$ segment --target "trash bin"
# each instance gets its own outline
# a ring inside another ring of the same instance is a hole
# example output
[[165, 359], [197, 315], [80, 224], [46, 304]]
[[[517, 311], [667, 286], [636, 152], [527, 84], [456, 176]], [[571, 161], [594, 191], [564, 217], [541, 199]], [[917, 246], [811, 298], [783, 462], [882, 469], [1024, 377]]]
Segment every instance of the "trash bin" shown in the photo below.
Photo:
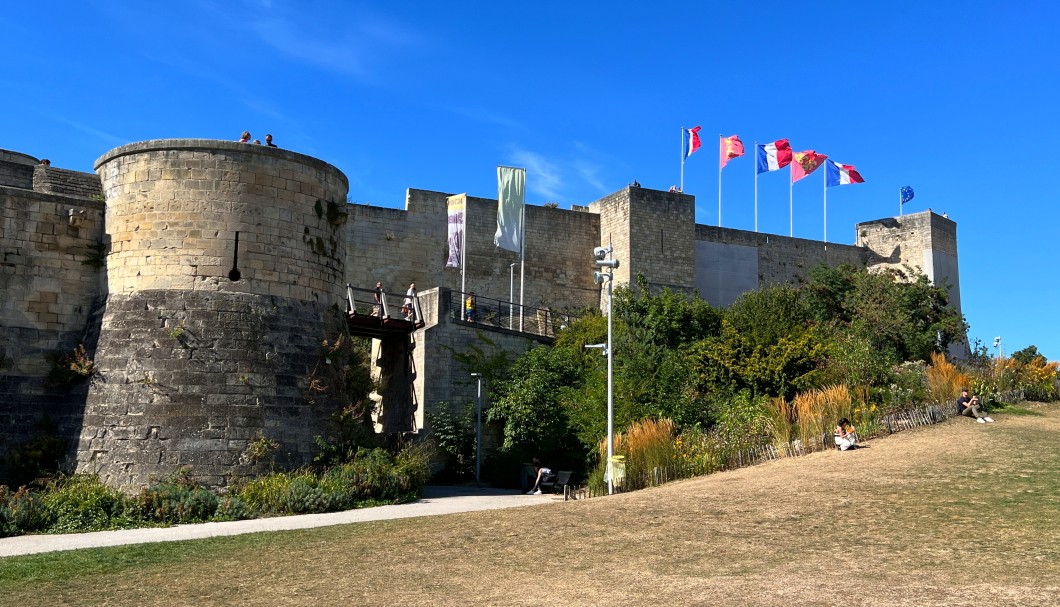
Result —
[[625, 455], [613, 455], [609, 461], [609, 473], [606, 478], [613, 479], [613, 485], [617, 488], [623, 486], [625, 475]]

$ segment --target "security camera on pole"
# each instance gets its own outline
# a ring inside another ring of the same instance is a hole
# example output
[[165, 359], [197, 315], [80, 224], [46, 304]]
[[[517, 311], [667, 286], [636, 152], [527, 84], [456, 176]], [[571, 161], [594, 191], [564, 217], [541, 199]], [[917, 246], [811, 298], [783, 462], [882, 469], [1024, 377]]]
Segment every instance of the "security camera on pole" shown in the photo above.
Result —
[[606, 476], [609, 495], [614, 493], [613, 456], [613, 361], [612, 332], [613, 324], [612, 315], [613, 273], [614, 269], [619, 267], [619, 260], [613, 258], [613, 248], [610, 243], [607, 247], [596, 247], [593, 252], [596, 266], [602, 270], [594, 272], [594, 282], [599, 285], [607, 281], [607, 305], [608, 333], [606, 349], [607, 361], [607, 453]]

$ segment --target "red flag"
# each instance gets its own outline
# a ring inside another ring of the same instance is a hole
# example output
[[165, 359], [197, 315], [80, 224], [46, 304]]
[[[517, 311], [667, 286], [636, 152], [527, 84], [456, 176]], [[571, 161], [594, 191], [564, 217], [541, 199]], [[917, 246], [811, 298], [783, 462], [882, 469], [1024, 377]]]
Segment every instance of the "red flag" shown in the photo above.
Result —
[[791, 181], [794, 183], [813, 172], [827, 159], [827, 155], [818, 154], [812, 150], [792, 153], [791, 172]]
[[744, 145], [737, 135], [733, 135], [729, 137], [720, 137], [720, 146], [719, 169], [724, 168], [729, 160], [740, 156], [744, 155]]

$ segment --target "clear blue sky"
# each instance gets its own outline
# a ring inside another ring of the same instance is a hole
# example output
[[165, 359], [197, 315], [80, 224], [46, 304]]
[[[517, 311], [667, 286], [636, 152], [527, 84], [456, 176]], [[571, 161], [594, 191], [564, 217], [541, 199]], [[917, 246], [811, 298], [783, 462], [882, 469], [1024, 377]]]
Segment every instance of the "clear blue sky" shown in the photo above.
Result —
[[[1034, 343], [1050, 359], [1060, 358], [1057, 273], [1060, 200], [1057, 190], [1060, 76], [1055, 46], [1060, 10], [1053, 2], [733, 2], [483, 3], [193, 0], [182, 2], [53, 1], [8, 3], [0, 14], [4, 43], [0, 147], [51, 159], [56, 166], [91, 172], [94, 160], [112, 147], [139, 140], [180, 137], [235, 139], [246, 128], [258, 139], [271, 131], [279, 145], [323, 159], [347, 173], [355, 202], [401, 208], [408, 187], [496, 197], [495, 165], [526, 166], [530, 203], [585, 204], [637, 180], [644, 186], [665, 189], [680, 179], [680, 126], [703, 126], [704, 148], [686, 164], [685, 191], [696, 196], [698, 223], [717, 224], [717, 134], [738, 134], [747, 145], [788, 137], [796, 150], [812, 149], [857, 168], [868, 182], [828, 190], [828, 238], [834, 242], [853, 244], [855, 223], [898, 214], [898, 187], [911, 185], [917, 196], [904, 210], [945, 212], [958, 223], [961, 289], [971, 339], [1003, 336], [1007, 353]], [[751, 155], [731, 161], [724, 174], [723, 226], [754, 229]], [[759, 181], [759, 227], [762, 232], [789, 233], [787, 171], [763, 175]], [[795, 236], [822, 239], [823, 216], [820, 174], [795, 184]]]

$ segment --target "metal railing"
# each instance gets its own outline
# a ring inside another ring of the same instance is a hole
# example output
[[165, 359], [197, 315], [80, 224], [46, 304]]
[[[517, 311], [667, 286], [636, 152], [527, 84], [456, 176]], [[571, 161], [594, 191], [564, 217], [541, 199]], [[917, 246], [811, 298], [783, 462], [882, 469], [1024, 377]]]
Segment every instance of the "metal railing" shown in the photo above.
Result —
[[451, 291], [449, 305], [451, 319], [471, 324], [477, 324], [547, 337], [555, 337], [556, 331], [563, 328], [576, 316], [567, 312], [554, 312], [548, 308], [540, 308], [522, 305], [515, 302], [474, 295], [472, 303], [467, 303], [472, 292]]
[[404, 319], [419, 325], [423, 322], [423, 315], [419, 300], [418, 295], [409, 296], [405, 294], [390, 293], [384, 290], [369, 289], [357, 287], [347, 284], [347, 314], [354, 315], [375, 316], [382, 320], [397, 319]]

